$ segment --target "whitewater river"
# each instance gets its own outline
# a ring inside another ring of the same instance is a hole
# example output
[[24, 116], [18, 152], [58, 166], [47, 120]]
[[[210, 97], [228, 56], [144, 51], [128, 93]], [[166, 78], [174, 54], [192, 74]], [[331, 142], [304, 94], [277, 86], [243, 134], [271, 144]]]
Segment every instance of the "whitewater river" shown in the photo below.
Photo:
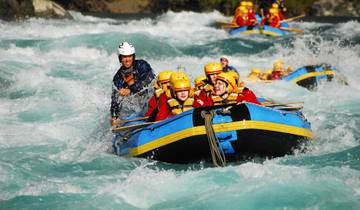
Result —
[[[177, 13], [170, 12], [158, 17], [129, 20], [90, 17], [74, 13], [75, 20], [54, 20], [32, 19], [21, 22], [0, 22], [0, 209], [360, 209], [360, 21], [342, 21], [331, 23], [310, 21], [292, 23], [291, 26], [304, 29], [306, 33], [281, 38], [229, 36], [225, 31], [213, 26], [215, 21], [226, 19], [218, 12], [203, 14], [187, 12]], [[345, 86], [335, 82], [322, 84], [317, 91], [312, 92], [287, 82], [279, 82], [263, 85], [249, 85], [257, 95], [283, 102], [304, 101], [304, 114], [311, 123], [315, 138], [308, 152], [269, 160], [244, 162], [221, 168], [208, 167], [202, 163], [191, 165], [174, 165], [139, 159], [118, 157], [111, 152], [111, 134], [109, 124], [109, 113], [112, 78], [119, 66], [116, 53], [117, 46], [126, 39], [135, 45], [137, 52], [136, 56], [148, 61], [156, 72], [182, 66], [192, 78], [203, 74], [203, 66], [208, 62], [218, 60], [220, 55], [227, 55], [234, 66], [245, 76], [252, 67], [269, 68], [274, 60], [281, 59], [296, 68], [306, 65], [328, 63], [334, 66], [347, 77], [349, 85]]]

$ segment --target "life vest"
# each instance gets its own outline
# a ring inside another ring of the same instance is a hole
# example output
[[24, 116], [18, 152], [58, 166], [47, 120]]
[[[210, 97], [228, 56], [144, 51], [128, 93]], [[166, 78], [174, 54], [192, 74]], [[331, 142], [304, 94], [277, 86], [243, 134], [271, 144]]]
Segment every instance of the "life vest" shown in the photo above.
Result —
[[171, 98], [167, 100], [168, 105], [169, 105], [171, 113], [175, 115], [176, 115], [188, 110], [193, 109], [194, 98], [189, 98], [182, 104], [180, 104], [175, 98]]
[[197, 96], [199, 96], [202, 90], [199, 89], [199, 90], [194, 91], [194, 94]]
[[163, 92], [164, 94], [164, 90], [161, 88], [157, 88], [159, 89], [155, 89], [155, 96], [157, 100]]
[[211, 96], [214, 106], [215, 105], [229, 104], [236, 103], [237, 101], [238, 93], [232, 93], [225, 99], [219, 96]]
[[205, 91], [208, 96], [209, 96], [213, 93], [214, 89], [214, 88], [211, 84], [207, 84], [205, 85], [203, 90]]

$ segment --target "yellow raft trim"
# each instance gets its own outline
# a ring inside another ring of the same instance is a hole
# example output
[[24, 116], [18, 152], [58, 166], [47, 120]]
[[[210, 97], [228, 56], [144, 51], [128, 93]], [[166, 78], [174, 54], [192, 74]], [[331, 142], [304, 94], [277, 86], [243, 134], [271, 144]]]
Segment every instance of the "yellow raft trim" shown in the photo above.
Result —
[[299, 77], [292, 80], [291, 81], [295, 83], [297, 83], [297, 82], [308, 78], [317, 76], [330, 75], [336, 75], [336, 72], [332, 70], [324, 70], [326, 71], [318, 72], [311, 72], [303, 75]]
[[[255, 129], [266, 130], [296, 135], [311, 138], [313, 138], [313, 133], [308, 129], [302, 128], [281, 124], [268, 122], [258, 121], [247, 121], [239, 121], [227, 123], [217, 124], [213, 124], [213, 129], [214, 127], [215, 132], [223, 132], [239, 130]], [[202, 135], [206, 134], [205, 126], [198, 126], [190, 128], [177, 132], [173, 133], [153, 141], [132, 149], [129, 152], [128, 156], [137, 156], [160, 147], [170, 144], [179, 140], [193, 136]]]
[[274, 32], [263, 30], [263, 33], [260, 33], [260, 30], [246, 30], [248, 31], [240, 32], [240, 34], [254, 34], [269, 35], [274, 37], [281, 36], [283, 35]]

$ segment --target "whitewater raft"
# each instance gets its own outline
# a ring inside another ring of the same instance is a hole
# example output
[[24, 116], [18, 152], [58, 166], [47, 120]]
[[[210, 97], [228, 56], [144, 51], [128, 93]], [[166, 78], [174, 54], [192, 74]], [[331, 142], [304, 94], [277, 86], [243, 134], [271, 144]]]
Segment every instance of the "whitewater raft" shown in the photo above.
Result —
[[[265, 26], [262, 26], [262, 30], [257, 26], [253, 27], [249, 27], [247, 26], [236, 28], [229, 30], [229, 34], [232, 35], [240, 34], [241, 35], [255, 35], [253, 34], [260, 35], [270, 36], [274, 37], [287, 35], [292, 34], [293, 34], [293, 32], [285, 30], [283, 30], [279, 28], [272, 27], [267, 25], [263, 25]], [[284, 28], [286, 28], [290, 26], [286, 23], [282, 23], [281, 27]]]
[[289, 81], [297, 84], [310, 90], [312, 90], [318, 86], [322, 81], [332, 81], [337, 73], [335, 67], [326, 64], [322, 64], [320, 65], [311, 65], [302, 67], [298, 69], [297, 69], [286, 76], [282, 78], [282, 80], [287, 81]]
[[[209, 146], [209, 127], [212, 127], [217, 139], [218, 150], [224, 154], [227, 162], [232, 161], [242, 160], [253, 157], [267, 157], [271, 158], [290, 154], [297, 148], [311, 140], [313, 136], [309, 123], [300, 111], [288, 111], [265, 107], [250, 103], [244, 103], [236, 105], [227, 105], [208, 107], [203, 107], [190, 110], [169, 119], [149, 125], [145, 127], [130, 131], [118, 133], [114, 134], [112, 142], [115, 153], [121, 156], [137, 157], [146, 158], [171, 163], [194, 163], [202, 161], [211, 162], [211, 151], [212, 147]], [[209, 116], [210, 113], [212, 117], [211, 126], [208, 126], [209, 119], [203, 116]]]

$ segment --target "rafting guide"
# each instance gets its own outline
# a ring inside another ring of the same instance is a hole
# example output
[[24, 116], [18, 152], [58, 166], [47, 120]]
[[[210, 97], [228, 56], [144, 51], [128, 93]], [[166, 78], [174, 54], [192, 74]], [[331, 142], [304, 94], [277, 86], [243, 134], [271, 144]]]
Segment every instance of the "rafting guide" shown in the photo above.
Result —
[[[110, 113], [111, 111], [111, 124], [120, 117], [124, 115], [129, 115], [129, 111], [131, 111], [135, 108], [141, 108], [147, 100], [143, 98], [148, 94], [144, 94], [144, 91], [147, 91], [146, 87], [150, 85], [155, 76], [151, 67], [145, 60], [135, 60], [135, 47], [131, 44], [127, 42], [122, 42], [118, 48], [118, 58], [121, 66], [114, 76], [113, 81]], [[127, 106], [123, 105], [127, 103]], [[135, 106], [139, 104], [141, 106]]]

